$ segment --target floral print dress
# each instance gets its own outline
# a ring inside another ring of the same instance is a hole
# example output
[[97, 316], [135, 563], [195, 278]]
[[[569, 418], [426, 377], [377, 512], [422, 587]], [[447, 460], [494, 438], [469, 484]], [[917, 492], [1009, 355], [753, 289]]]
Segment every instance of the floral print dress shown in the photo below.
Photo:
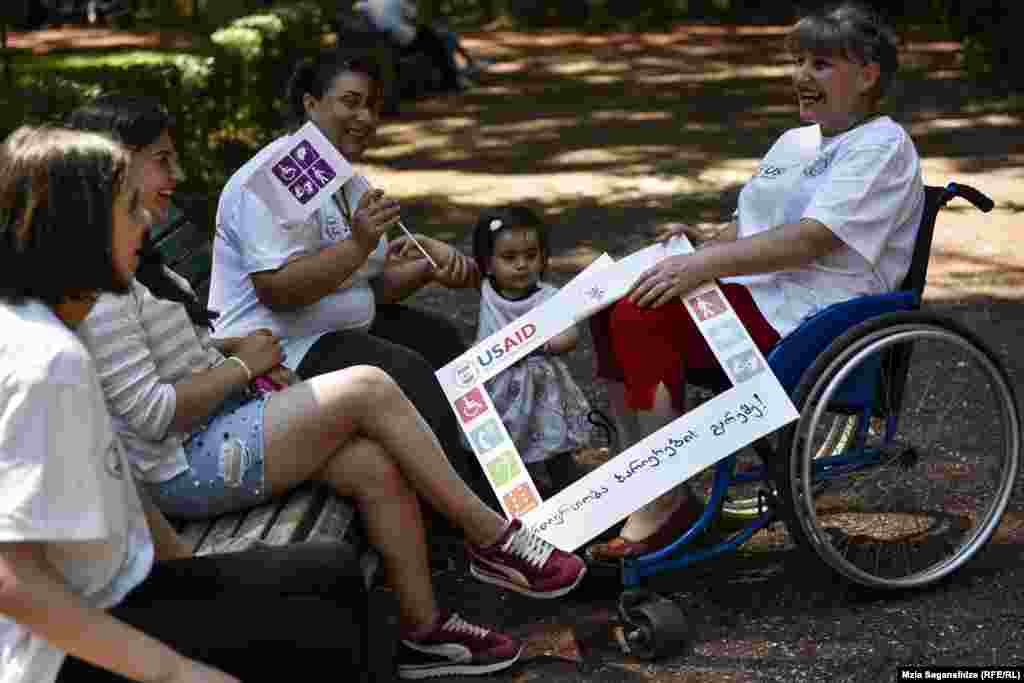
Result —
[[[584, 394], [574, 380], [564, 361], [553, 356], [535, 352], [487, 382], [486, 386], [510, 436], [525, 463], [541, 462], [559, 453], [576, 450], [587, 445], [590, 433], [588, 418], [591, 408]], [[507, 300], [496, 292], [486, 279], [481, 288], [482, 297], [476, 338], [479, 342], [557, 294], [557, 289], [542, 282], [538, 291], [523, 300]]]

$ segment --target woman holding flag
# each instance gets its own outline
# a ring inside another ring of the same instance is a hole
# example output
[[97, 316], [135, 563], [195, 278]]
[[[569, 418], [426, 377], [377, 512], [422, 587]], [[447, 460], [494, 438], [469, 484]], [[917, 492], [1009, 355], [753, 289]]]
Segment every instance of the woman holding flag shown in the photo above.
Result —
[[[521, 644], [503, 634], [471, 624], [437, 603], [432, 588], [420, 500], [465, 534], [475, 577], [536, 598], [554, 598], [571, 591], [585, 574], [582, 561], [547, 544], [517, 522], [508, 523], [469, 490], [449, 464], [436, 437], [397, 384], [380, 369], [361, 364], [293, 383], [277, 392], [260, 394], [249, 391], [254, 380], [279, 367], [284, 357], [281, 338], [265, 328], [210, 344], [203, 333], [204, 315], [197, 320], [183, 304], [156, 296], [135, 277], [150, 216], [162, 213], [161, 194], [171, 191], [180, 175], [175, 169], [170, 119], [152, 99], [111, 98], [94, 103], [90, 116], [78, 111], [70, 121], [108, 133], [130, 152], [124, 183], [134, 219], [86, 227], [62, 214], [51, 223], [94, 231], [98, 240], [113, 241], [122, 257], [116, 265], [117, 287], [89, 293], [88, 303], [70, 326], [91, 353], [115, 428], [135, 477], [163, 513], [176, 518], [206, 518], [255, 506], [306, 481], [319, 480], [358, 505], [369, 540], [381, 554], [388, 582], [397, 592], [403, 627], [398, 667], [400, 678], [417, 678], [448, 673], [477, 674], [508, 667], [520, 656]], [[28, 185], [12, 161], [10, 223], [1, 227], [31, 236], [32, 211], [17, 213], [28, 204], [14, 191]], [[161, 525], [163, 559], [188, 557], [189, 552], [168, 525]], [[9, 141], [0, 153], [14, 159], [21, 148]], [[61, 132], [25, 133], [44, 143]], [[169, 154], [168, 173], [158, 173], [158, 159]], [[447, 657], [453, 650], [467, 655], [457, 662]]]
[[[281, 337], [287, 365], [304, 378], [359, 364], [377, 365], [396, 380], [433, 429], [458, 471], [481, 496], [492, 497], [473, 455], [461, 445], [460, 431], [434, 373], [467, 349], [456, 327], [443, 317], [398, 303], [430, 282], [453, 288], [476, 287], [480, 277], [474, 262], [445, 243], [423, 236], [405, 235], [389, 243], [386, 232], [400, 224], [398, 203], [371, 187], [362, 175], [355, 175], [305, 221], [282, 223], [250, 185], [253, 175], [262, 171], [270, 159], [286, 151], [289, 135], [271, 142], [231, 177], [221, 195], [218, 208], [209, 307], [219, 312], [214, 337], [238, 337], [264, 327]], [[289, 84], [288, 101], [296, 128], [311, 121], [347, 161], [357, 163], [370, 144], [377, 124], [381, 95], [380, 79], [375, 63], [334, 54], [298, 66]]]

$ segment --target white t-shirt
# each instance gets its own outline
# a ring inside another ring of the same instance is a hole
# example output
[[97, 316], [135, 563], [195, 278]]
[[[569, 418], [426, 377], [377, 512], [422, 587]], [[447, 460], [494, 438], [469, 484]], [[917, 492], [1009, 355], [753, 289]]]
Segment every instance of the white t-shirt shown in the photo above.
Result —
[[[333, 293], [313, 304], [294, 311], [274, 312], [258, 300], [250, 275], [257, 272], [276, 270], [295, 258], [315, 253], [341, 240], [351, 239], [351, 229], [336, 202], [328, 202], [305, 222], [285, 224], [271, 214], [264, 203], [245, 186], [246, 179], [271, 155], [287, 142], [286, 137], [270, 143], [230, 178], [220, 197], [217, 213], [209, 301], [209, 308], [220, 313], [215, 322], [214, 338], [244, 336], [260, 328], [267, 328], [283, 339], [288, 366], [294, 369], [314, 342], [325, 333], [337, 330], [369, 328], [374, 320], [376, 303], [370, 280], [382, 272], [388, 243], [383, 237], [366, 262]], [[342, 187], [353, 210], [368, 186], [358, 174]]]
[[740, 194], [737, 215], [739, 237], [747, 237], [807, 217], [821, 222], [844, 242], [842, 248], [804, 269], [725, 279], [746, 284], [763, 315], [783, 337], [790, 333], [805, 319], [829, 305], [863, 295], [895, 291], [907, 273], [925, 203], [919, 156], [906, 130], [884, 115], [833, 138], [824, 138], [818, 125], [789, 130], [776, 141]]
[[[0, 445], [0, 542], [45, 542], [46, 557], [71, 589], [92, 606], [107, 608], [119, 602], [149, 574], [154, 556], [152, 542], [123, 448], [115, 436], [92, 360], [80, 342], [47, 307], [37, 302], [14, 306], [0, 302]], [[0, 683], [48, 683], [55, 680], [65, 654], [13, 621], [0, 615]]]

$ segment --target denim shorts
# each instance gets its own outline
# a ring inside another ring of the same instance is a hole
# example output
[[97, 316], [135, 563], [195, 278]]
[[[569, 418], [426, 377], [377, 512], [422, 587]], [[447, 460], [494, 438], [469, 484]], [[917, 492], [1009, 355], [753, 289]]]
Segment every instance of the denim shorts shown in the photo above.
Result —
[[225, 401], [218, 413], [209, 419], [206, 425], [194, 431], [183, 444], [189, 469], [164, 482], [148, 483], [147, 489], [157, 506], [170, 517], [181, 519], [205, 519], [252, 507], [266, 501], [270, 497], [264, 479], [263, 426], [264, 407], [269, 395], [255, 396], [249, 394]]

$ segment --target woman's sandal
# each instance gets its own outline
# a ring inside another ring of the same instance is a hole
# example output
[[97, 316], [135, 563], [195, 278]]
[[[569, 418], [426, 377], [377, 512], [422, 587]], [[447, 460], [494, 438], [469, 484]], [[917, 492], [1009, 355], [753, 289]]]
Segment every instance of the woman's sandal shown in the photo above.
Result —
[[703, 511], [703, 506], [695, 496], [690, 495], [675, 509], [666, 522], [653, 533], [641, 540], [631, 541], [620, 536], [603, 543], [596, 543], [586, 548], [585, 555], [589, 561], [611, 563], [651, 553], [669, 545], [682, 536], [699, 518]]

